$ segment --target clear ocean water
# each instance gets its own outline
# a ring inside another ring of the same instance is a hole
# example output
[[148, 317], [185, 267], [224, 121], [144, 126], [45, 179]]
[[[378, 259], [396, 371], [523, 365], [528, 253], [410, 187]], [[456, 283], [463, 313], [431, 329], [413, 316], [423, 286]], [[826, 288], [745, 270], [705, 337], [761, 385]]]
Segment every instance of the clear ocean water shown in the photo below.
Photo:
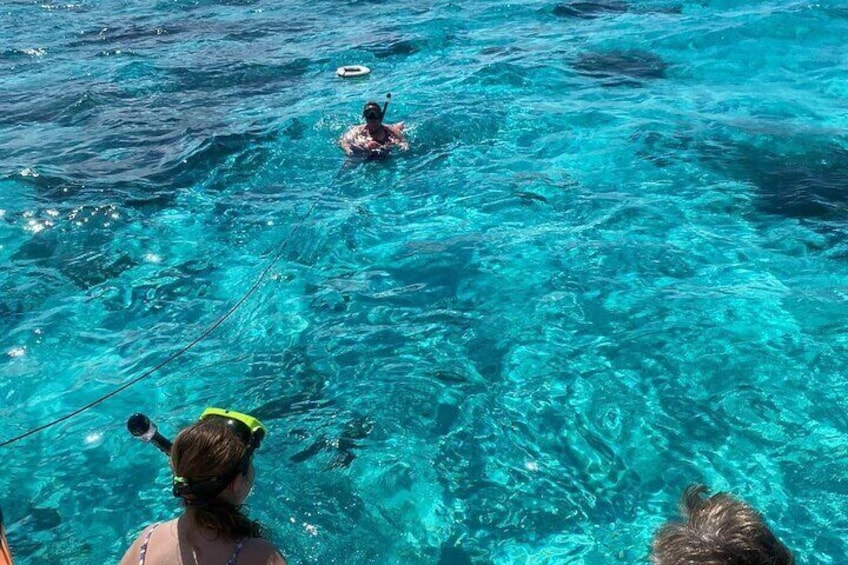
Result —
[[[758, 507], [804, 565], [848, 563], [848, 436], [846, 356], [848, 352], [848, 10], [843, 2], [710, 0], [675, 2], [326, 1], [204, 0], [0, 2], [0, 332], [1, 502], [19, 563], [115, 563], [142, 526], [178, 513], [164, 456], [126, 433], [126, 417], [144, 411], [170, 436], [211, 404], [251, 412], [264, 419], [271, 433], [256, 458], [258, 482], [248, 504], [292, 564], [645, 564], [652, 531], [674, 513], [681, 490], [694, 481], [734, 492]], [[383, 162], [347, 162], [335, 142], [370, 100], [383, 101], [392, 92], [388, 121], [405, 120], [412, 148]], [[259, 280], [258, 288], [213, 332], [157, 371], [78, 415], [23, 439], [8, 441], [90, 403], [145, 374], [208, 331]], [[333, 72], [344, 64], [367, 64], [373, 72], [362, 80], [340, 80]]]

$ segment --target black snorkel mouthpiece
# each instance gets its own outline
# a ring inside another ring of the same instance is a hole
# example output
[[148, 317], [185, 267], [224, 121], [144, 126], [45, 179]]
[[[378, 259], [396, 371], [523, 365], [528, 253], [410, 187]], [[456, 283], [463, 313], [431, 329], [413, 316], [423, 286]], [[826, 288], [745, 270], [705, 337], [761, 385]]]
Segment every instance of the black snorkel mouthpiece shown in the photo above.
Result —
[[172, 442], [160, 434], [155, 424], [145, 415], [137, 412], [128, 418], [127, 427], [130, 433], [146, 443], [150, 443], [169, 457], [172, 445]]

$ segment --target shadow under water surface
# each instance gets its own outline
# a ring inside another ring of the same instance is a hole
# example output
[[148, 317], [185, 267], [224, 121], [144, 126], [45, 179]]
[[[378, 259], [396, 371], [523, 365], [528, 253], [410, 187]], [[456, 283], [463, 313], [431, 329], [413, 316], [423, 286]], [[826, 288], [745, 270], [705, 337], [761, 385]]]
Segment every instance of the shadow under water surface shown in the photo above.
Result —
[[705, 143], [699, 147], [701, 159], [708, 167], [737, 181], [750, 184], [757, 188], [757, 207], [764, 212], [793, 218], [848, 219], [848, 150], [833, 143], [798, 139], [789, 144], [778, 141], [765, 145], [753, 142]]
[[594, 1], [561, 3], [554, 6], [553, 13], [556, 17], [585, 19], [596, 19], [612, 14], [634, 13], [645, 14], [649, 13], [678, 14], [682, 13], [682, 5], [671, 5], [663, 7], [644, 8], [616, 0], [592, 2]]
[[650, 52], [639, 50], [614, 50], [603, 52], [591, 52], [580, 54], [572, 64], [573, 68], [582, 75], [600, 80], [602, 85], [606, 87], [622, 86], [641, 87], [644, 81], [665, 78], [668, 65], [660, 56]]

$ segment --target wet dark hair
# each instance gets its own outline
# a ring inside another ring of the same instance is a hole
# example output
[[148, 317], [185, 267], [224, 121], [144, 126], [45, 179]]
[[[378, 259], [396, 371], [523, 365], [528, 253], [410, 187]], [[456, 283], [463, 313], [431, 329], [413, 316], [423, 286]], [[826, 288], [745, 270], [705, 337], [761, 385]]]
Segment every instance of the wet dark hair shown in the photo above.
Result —
[[694, 485], [687, 488], [682, 498], [681, 508], [684, 522], [671, 522], [661, 527], [655, 535], [652, 545], [651, 562], [655, 565], [794, 565], [794, 559], [791, 553], [775, 536], [768, 527], [763, 518], [755, 509], [725, 493], [719, 493], [711, 497], [705, 497], [708, 489], [701, 485]]
[[[246, 453], [248, 448], [233, 430], [215, 419], [206, 419], [198, 422], [182, 430], [174, 441], [171, 452], [171, 463], [175, 476], [190, 483], [202, 483], [209, 480], [230, 475], [240, 464]], [[248, 518], [241, 507], [228, 502], [215, 493], [208, 497], [197, 499], [185, 497], [187, 512], [191, 513], [198, 525], [218, 536], [234, 540], [243, 537], [262, 537], [262, 528], [259, 523]]]
[[381, 120], [383, 118], [383, 114], [382, 109], [378, 103], [373, 101], [368, 101], [365, 105], [363, 109], [363, 116], [365, 116], [370, 110], [374, 110], [379, 116]]

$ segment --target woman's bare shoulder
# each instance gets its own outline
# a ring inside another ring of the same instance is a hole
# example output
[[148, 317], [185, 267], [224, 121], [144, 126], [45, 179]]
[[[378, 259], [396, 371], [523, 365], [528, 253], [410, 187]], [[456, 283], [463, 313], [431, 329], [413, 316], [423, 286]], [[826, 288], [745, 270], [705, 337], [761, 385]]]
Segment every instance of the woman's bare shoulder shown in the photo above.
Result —
[[[134, 564], [138, 563], [138, 555], [141, 546], [148, 537], [148, 536], [152, 536], [153, 531], [163, 525], [163, 523], [155, 523], [145, 526], [137, 536], [133, 543], [124, 555], [120, 563], [124, 565]], [[170, 525], [170, 522], [165, 522], [164, 524]]]
[[252, 538], [246, 543], [239, 556], [239, 563], [262, 565], [286, 565], [286, 561], [274, 545], [266, 540], [259, 538]]

